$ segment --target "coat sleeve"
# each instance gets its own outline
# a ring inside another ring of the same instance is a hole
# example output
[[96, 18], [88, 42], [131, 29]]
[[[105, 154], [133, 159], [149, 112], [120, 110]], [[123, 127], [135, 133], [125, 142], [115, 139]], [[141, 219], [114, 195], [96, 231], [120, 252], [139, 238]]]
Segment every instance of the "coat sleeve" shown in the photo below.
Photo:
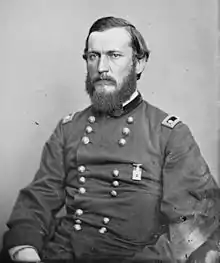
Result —
[[212, 198], [198, 198], [199, 193], [203, 193], [205, 191], [209, 191], [213, 189], [219, 189], [216, 182], [211, 174], [207, 164], [202, 156], [199, 148], [188, 127], [184, 123], [179, 123], [171, 131], [165, 151], [165, 159], [163, 169], [163, 195], [161, 205], [161, 211], [167, 217], [169, 224], [169, 239], [171, 249], [174, 257], [183, 260], [204, 243], [213, 232], [217, 229], [219, 222], [218, 213], [216, 209], [216, 201]]
[[63, 206], [65, 198], [64, 183], [65, 176], [64, 161], [64, 137], [62, 123], [60, 122], [44, 146], [41, 158], [40, 166], [32, 182], [26, 187], [20, 190], [19, 194], [13, 209], [7, 225], [9, 229], [5, 234], [3, 240], [3, 246], [7, 249], [19, 245], [32, 245], [40, 251], [43, 245], [44, 239], [49, 233], [55, 214]]

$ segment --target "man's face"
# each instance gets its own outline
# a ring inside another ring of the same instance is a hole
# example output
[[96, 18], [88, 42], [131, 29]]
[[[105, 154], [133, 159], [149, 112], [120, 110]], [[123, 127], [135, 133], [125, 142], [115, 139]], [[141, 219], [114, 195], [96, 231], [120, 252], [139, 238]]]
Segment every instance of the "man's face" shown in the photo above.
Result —
[[94, 106], [99, 110], [108, 112], [117, 108], [125, 101], [129, 98], [136, 88], [136, 78], [135, 65], [130, 44], [131, 41], [129, 33], [123, 28], [114, 28], [101, 32], [94, 32], [90, 34], [88, 42], [87, 69], [86, 89], [89, 94]]

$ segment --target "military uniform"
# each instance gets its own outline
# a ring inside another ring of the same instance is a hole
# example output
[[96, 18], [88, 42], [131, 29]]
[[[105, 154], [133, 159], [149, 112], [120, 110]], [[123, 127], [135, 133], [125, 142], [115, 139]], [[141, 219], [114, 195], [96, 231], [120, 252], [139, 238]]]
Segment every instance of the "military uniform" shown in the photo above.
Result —
[[[42, 155], [40, 166], [33, 181], [28, 186], [21, 190], [8, 223], [9, 230], [4, 236], [4, 247], [8, 249], [14, 246], [27, 244], [35, 247], [43, 259], [74, 259], [81, 261], [113, 259], [114, 262], [143, 262], [159, 260], [174, 262], [187, 256], [204, 243], [218, 228], [218, 216], [213, 199], [208, 198], [198, 199], [195, 194], [200, 191], [219, 188], [212, 176], [188, 127], [175, 116], [169, 116], [164, 112], [144, 101], [140, 94], [122, 109], [107, 116], [96, 113], [91, 106], [82, 111], [68, 116], [59, 122], [55, 130], [45, 145]], [[60, 218], [56, 218], [56, 214], [64, 205], [66, 214]]]

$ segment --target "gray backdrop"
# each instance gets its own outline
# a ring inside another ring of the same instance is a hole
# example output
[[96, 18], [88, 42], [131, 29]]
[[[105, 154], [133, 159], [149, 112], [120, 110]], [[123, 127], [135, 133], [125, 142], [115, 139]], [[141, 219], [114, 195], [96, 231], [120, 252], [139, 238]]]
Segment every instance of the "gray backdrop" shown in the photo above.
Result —
[[168, 112], [178, 116], [189, 125], [215, 177], [218, 178], [217, 148], [218, 143], [217, 110], [218, 84], [217, 78], [218, 72], [217, 46], [218, 37], [217, 0], [113, 0], [109, 1], [97, 0], [82, 0], [78, 1], [70, 0], [0, 0], [0, 120], [1, 124], [0, 149], [0, 237], [5, 229], [4, 225], [10, 213], [19, 189], [31, 181], [39, 164], [40, 154], [44, 143], [53, 130], [59, 119], [69, 113], [83, 108], [88, 105], [89, 101], [84, 90], [85, 66], [81, 56], [89, 27], [97, 18], [107, 15], [114, 15], [126, 18], [136, 25], [147, 41], [151, 52], [151, 56], [144, 75], [138, 85], [146, 100]]

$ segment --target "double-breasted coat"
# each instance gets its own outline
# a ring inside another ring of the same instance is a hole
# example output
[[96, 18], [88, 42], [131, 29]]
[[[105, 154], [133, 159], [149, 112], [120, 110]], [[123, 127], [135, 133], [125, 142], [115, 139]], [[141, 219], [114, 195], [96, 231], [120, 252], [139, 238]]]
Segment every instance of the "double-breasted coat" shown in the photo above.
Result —
[[[45, 145], [43, 151], [40, 166], [32, 182], [20, 191], [8, 223], [9, 230], [4, 235], [4, 246], [10, 248], [14, 246], [27, 244], [35, 247], [43, 258], [67, 258], [75, 257], [80, 259], [121, 258], [130, 260], [163, 259], [174, 260], [186, 257], [206, 241], [211, 234], [218, 228], [218, 219], [215, 202], [211, 198], [197, 199], [195, 193], [210, 189], [219, 189], [213, 178], [196, 142], [188, 127], [174, 116], [170, 116], [166, 113], [143, 100], [140, 93], [136, 98], [122, 109], [107, 116], [96, 113], [91, 106], [79, 112], [72, 114], [61, 120]], [[57, 219], [56, 214], [63, 206], [65, 213]]]

